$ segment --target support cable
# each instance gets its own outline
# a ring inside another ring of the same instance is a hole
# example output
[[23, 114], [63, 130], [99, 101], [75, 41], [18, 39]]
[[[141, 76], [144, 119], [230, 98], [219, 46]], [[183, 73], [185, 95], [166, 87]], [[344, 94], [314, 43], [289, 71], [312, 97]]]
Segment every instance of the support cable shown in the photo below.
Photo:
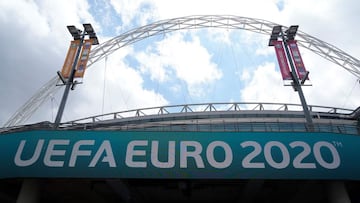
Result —
[[105, 98], [106, 82], [106, 75], [107, 65], [107, 61], [108, 57], [106, 55], [105, 60], [104, 74], [103, 83], [103, 90], [102, 103], [102, 107], [101, 114], [104, 114], [104, 110]]
[[350, 96], [352, 95], [353, 91], [357, 85], [358, 83], [359, 85], [360, 79], [357, 79], [354, 84], [351, 90], [345, 99], [345, 100], [343, 104], [342, 108], [344, 108], [348, 101]]

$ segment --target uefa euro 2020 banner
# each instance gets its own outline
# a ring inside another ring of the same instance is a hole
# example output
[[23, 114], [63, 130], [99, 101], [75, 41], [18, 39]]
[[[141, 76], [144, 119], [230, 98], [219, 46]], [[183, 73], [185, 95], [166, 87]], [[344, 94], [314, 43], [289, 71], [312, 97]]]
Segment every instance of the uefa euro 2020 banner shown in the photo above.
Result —
[[360, 136], [328, 133], [272, 132], [146, 132], [102, 131], [65, 131], [46, 130], [42, 131], [27, 131], [4, 134], [0, 136], [1, 163], [0, 168], [0, 178], [38, 177], [51, 178], [156, 178], [215, 179], [327, 179], [360, 180], [360, 157], [358, 153], [360, 142]]

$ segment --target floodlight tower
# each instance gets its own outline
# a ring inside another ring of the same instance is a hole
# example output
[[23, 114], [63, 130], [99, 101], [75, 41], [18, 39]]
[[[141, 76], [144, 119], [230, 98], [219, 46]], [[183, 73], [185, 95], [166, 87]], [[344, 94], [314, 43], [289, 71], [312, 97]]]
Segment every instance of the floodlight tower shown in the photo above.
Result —
[[279, 26], [274, 26], [271, 34], [269, 42], [269, 46], [274, 46], [275, 41], [278, 41], [279, 36], [282, 40], [283, 46], [285, 50], [287, 58], [288, 63], [289, 62], [291, 70], [292, 85], [294, 89], [294, 91], [297, 91], [302, 105], [308, 129], [313, 132], [314, 128], [313, 122], [308, 107], [304, 94], [302, 90], [302, 86], [308, 78], [309, 71], [306, 71], [305, 75], [301, 78], [297, 75], [297, 71], [295, 67], [293, 62], [294, 58], [291, 55], [289, 49], [289, 43], [288, 45], [289, 40], [294, 40], [296, 34], [298, 29], [298, 25], [293, 25], [288, 28], [284, 33], [281, 25], [277, 25]]
[[74, 26], [73, 25], [67, 26], [68, 30], [75, 40], [81, 40], [79, 41], [74, 61], [72, 62], [72, 66], [70, 72], [70, 74], [67, 80], [64, 78], [60, 72], [57, 72], [65, 87], [64, 93], [60, 104], [56, 118], [54, 124], [54, 126], [55, 130], [59, 126], [65, 106], [70, 89], [73, 90], [76, 84], [78, 84], [74, 79], [78, 62], [79, 57], [84, 41], [86, 35], [88, 35], [90, 40], [92, 41], [92, 45], [97, 45], [99, 44], [98, 39], [91, 24], [87, 23], [88, 24], [83, 24], [84, 30], [85, 31], [82, 31]]

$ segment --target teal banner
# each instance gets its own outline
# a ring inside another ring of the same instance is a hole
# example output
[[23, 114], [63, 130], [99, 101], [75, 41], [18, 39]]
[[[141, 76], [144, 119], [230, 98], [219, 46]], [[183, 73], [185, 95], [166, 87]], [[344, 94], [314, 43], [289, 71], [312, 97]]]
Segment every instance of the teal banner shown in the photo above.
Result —
[[0, 147], [1, 153], [0, 178], [40, 177], [49, 178], [136, 178], [199, 179], [327, 179], [360, 180], [360, 157], [358, 153], [360, 142], [360, 136], [327, 133], [263, 132], [144, 132], [100, 131], [28, 131], [5, 134], [0, 135]]

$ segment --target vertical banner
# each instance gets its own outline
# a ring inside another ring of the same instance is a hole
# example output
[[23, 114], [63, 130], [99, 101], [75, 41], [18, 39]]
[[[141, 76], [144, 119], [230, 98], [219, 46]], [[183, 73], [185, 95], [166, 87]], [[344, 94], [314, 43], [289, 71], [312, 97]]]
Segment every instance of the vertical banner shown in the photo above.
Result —
[[80, 57], [79, 61], [77, 65], [76, 72], [74, 77], [82, 78], [84, 75], [86, 67], [90, 52], [92, 43], [94, 41], [91, 39], [86, 39], [88, 40], [84, 40]]
[[292, 80], [292, 79], [288, 63], [284, 49], [282, 41], [276, 41], [272, 42], [274, 43], [275, 50], [279, 65], [280, 70], [282, 75], [283, 80]]
[[307, 72], [306, 70], [303, 62], [297, 45], [297, 41], [295, 40], [289, 40], [288, 43], [289, 48], [292, 56], [297, 73], [298, 76], [300, 80], [308, 79], [309, 78], [305, 78], [307, 74]]
[[67, 54], [66, 58], [64, 62], [63, 67], [61, 71], [62, 76], [65, 78], [69, 78], [70, 76], [70, 72], [72, 68], [77, 49], [78, 48], [80, 44], [80, 40], [73, 40], [75, 41], [71, 41]]

